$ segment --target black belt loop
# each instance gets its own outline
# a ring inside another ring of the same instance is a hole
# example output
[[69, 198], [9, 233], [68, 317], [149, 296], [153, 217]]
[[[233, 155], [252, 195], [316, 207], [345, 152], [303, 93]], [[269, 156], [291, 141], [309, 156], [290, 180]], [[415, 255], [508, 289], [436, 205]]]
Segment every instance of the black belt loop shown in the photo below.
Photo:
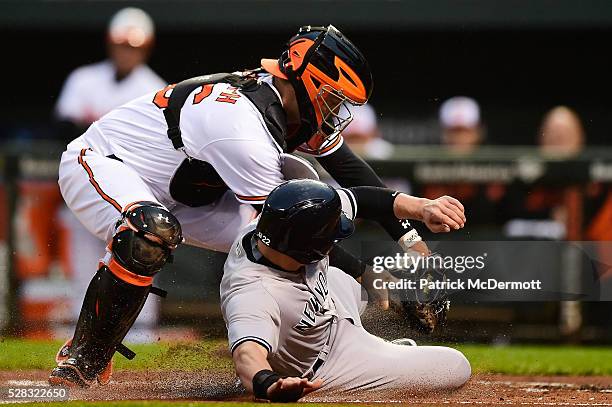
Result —
[[312, 370], [312, 376], [314, 377], [318, 370], [323, 364], [325, 361], [325, 360], [318, 358], [317, 359], [313, 365]]

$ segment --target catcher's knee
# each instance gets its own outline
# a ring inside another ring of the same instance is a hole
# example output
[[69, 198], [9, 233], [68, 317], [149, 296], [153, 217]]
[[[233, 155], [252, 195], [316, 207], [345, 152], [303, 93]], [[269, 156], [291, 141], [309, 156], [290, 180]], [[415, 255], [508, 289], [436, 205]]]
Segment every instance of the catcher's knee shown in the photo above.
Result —
[[122, 219], [112, 240], [111, 246], [112, 262], [116, 262], [129, 272], [142, 276], [153, 277], [171, 257], [171, 253], [183, 239], [180, 223], [173, 215], [159, 204], [154, 202], [138, 202], [128, 207], [122, 215]]

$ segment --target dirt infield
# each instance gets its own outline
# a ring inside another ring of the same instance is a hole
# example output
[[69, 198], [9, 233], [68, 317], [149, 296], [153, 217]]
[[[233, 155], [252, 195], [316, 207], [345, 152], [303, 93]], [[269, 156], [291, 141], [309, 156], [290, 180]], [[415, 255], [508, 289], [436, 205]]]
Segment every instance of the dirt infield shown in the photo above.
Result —
[[[325, 393], [314, 393], [304, 400], [312, 402], [334, 402], [399, 403], [413, 405], [534, 405], [559, 406], [612, 406], [612, 377], [534, 376], [536, 377], [477, 374], [461, 389], [452, 393], [427, 395], [385, 391], [335, 394]], [[95, 387], [88, 390], [72, 390], [70, 399], [85, 400], [141, 400], [146, 399], [169, 400], [216, 401], [225, 400], [247, 401], [251, 399], [243, 394], [234, 377], [227, 374], [213, 374], [209, 372], [185, 372], [178, 371], [161, 373], [147, 372], [120, 372], [116, 373], [111, 384], [104, 387]], [[13, 371], [0, 371], [0, 386], [37, 385], [46, 385], [47, 371], [34, 370], [17, 372]]]

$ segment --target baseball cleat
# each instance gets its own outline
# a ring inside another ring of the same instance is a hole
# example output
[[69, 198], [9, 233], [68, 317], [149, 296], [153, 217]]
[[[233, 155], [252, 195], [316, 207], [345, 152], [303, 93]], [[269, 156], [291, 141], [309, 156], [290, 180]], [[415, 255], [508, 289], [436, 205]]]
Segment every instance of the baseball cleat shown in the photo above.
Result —
[[112, 358], [111, 360], [108, 364], [105, 369], [96, 376], [98, 384], [101, 385], [105, 385], [109, 383], [110, 382], [113, 371], [113, 365]]
[[[56, 355], [55, 360], [58, 365], [52, 372], [49, 378], [49, 383], [53, 385], [66, 385], [70, 386], [71, 385], [62, 381], [64, 381], [86, 388], [93, 384], [93, 380], [87, 380], [76, 366], [76, 363], [64, 363], [70, 358], [70, 348], [72, 344], [72, 338], [71, 340], [66, 341], [58, 351]], [[111, 360], [107, 366], [99, 374], [95, 375], [95, 378], [100, 385], [105, 385], [109, 383], [113, 372], [113, 361]], [[76, 374], [77, 378], [74, 377]]]
[[416, 342], [412, 339], [408, 338], [399, 338], [392, 341], [390, 342], [397, 345], [408, 346], [418, 346]]
[[61, 386], [72, 387], [89, 388], [96, 380], [95, 376], [91, 378], [86, 378], [84, 374], [76, 365], [76, 359], [69, 359], [60, 363], [51, 373], [48, 379], [49, 384], [52, 386]]
[[69, 358], [70, 348], [72, 344], [72, 339], [69, 339], [61, 346], [56, 355], [55, 358], [56, 363], [59, 364]]

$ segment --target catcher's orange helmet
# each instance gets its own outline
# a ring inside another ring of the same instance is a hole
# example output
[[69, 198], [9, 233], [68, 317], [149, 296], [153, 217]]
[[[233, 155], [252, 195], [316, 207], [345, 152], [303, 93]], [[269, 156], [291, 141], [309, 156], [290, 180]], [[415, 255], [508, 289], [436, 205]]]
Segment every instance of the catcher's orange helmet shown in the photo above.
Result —
[[295, 90], [300, 110], [301, 124], [298, 134], [288, 141], [288, 145], [294, 149], [302, 143], [306, 143], [305, 148], [316, 152], [324, 141], [333, 138], [345, 128], [352, 119], [350, 112], [343, 103], [347, 102], [358, 105], [367, 102], [371, 94], [373, 86], [370, 68], [363, 54], [339, 31], [333, 25], [318, 27], [307, 26], [300, 28], [298, 34], [291, 38], [286, 49], [278, 60], [262, 59], [261, 64], [264, 69], [273, 75], [290, 81]]

